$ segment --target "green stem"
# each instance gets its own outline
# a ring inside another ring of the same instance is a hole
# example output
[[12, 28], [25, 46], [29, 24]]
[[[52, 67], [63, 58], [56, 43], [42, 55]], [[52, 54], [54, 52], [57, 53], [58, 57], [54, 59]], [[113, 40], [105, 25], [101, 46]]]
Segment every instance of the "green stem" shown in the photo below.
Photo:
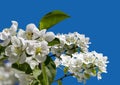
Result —
[[42, 63], [42, 69], [43, 75], [44, 85], [49, 85], [48, 77], [47, 74], [46, 70], [45, 65], [46, 64]]

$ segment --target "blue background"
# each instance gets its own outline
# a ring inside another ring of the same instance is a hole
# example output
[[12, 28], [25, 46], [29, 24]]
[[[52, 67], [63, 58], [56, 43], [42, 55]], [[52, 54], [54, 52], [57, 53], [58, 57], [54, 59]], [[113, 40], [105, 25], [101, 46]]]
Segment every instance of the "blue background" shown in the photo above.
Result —
[[[90, 37], [90, 41], [93, 43], [90, 46], [90, 50], [96, 50], [97, 52], [101, 52], [108, 56], [110, 62], [108, 65], [108, 72], [107, 74], [103, 74], [103, 79], [98, 81], [97, 78], [91, 78], [91, 79], [87, 81], [87, 85], [119, 85], [120, 77], [120, 49], [119, 51], [120, 45], [120, 30], [119, 32], [120, 26], [120, 4], [119, 0], [0, 0], [0, 30], [11, 25], [11, 20], [15, 20], [19, 22], [19, 27], [25, 29], [25, 26], [29, 23], [35, 23], [37, 26], [41, 17], [45, 14], [51, 11], [56, 9], [61, 10], [65, 12], [71, 16], [72, 17], [68, 19], [51, 28], [50, 31], [54, 31], [56, 33], [64, 33], [73, 32], [78, 31], [76, 32], [82, 33], [89, 37]], [[80, 85], [75, 78], [69, 77], [71, 78], [65, 78], [63, 81], [63, 85]], [[59, 69], [58, 72], [60, 72], [57, 77], [59, 77], [64, 74], [60, 71]], [[54, 83], [53, 85], [58, 85]]]

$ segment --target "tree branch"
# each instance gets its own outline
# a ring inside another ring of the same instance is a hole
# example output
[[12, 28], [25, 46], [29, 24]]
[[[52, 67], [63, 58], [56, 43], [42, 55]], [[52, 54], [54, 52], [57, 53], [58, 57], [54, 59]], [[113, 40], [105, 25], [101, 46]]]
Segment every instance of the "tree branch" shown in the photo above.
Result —
[[66, 74], [62, 77], [56, 80], [53, 81], [56, 82], [60, 80], [62, 80], [67, 77], [75, 75], [72, 73], [70, 74]]

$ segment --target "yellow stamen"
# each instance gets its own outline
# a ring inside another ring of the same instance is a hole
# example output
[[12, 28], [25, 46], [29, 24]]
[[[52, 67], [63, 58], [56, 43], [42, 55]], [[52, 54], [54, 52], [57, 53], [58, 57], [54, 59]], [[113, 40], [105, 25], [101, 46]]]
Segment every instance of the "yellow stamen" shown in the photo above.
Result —
[[37, 49], [36, 47], [36, 55], [37, 55], [42, 52], [40, 51], [42, 50], [39, 46]]

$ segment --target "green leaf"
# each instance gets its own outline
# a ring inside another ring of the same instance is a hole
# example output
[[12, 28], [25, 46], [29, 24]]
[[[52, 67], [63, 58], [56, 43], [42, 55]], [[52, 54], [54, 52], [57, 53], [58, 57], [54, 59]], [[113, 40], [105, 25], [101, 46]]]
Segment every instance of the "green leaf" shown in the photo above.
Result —
[[53, 26], [67, 18], [71, 17], [70, 16], [61, 11], [57, 10], [50, 12], [44, 16], [41, 20], [39, 24], [39, 28], [40, 30], [44, 29], [48, 29]]
[[21, 64], [16, 63], [12, 64], [12, 67], [21, 71], [26, 72], [24, 73], [28, 74], [32, 73], [32, 70], [30, 66], [28, 65], [30, 64], [25, 63]]
[[37, 80], [34, 79], [30, 85], [41, 85], [41, 83]]
[[42, 63], [42, 71], [43, 77], [44, 85], [49, 85], [49, 83], [47, 73], [46, 68], [44, 63]]
[[56, 37], [53, 41], [49, 42], [48, 43], [49, 46], [54, 46], [52, 45], [60, 44], [60, 40], [57, 38]]
[[60, 80], [58, 80], [58, 85], [62, 85], [62, 81]]
[[42, 85], [48, 85], [44, 83], [46, 82], [45, 81], [49, 82], [49, 85], [51, 85], [51, 84], [54, 80], [56, 73], [56, 68], [55, 64], [52, 59], [48, 56], [45, 62], [44, 61], [44, 65], [42, 62], [42, 72], [40, 76], [38, 78], [40, 81]]
[[64, 73], [66, 74], [67, 73], [69, 68], [67, 67], [64, 68]]
[[8, 58], [4, 56], [3, 55], [0, 59], [0, 62], [2, 62]]
[[93, 76], [96, 76], [96, 70], [94, 69], [91, 70]]
[[5, 47], [4, 47], [0, 45], [0, 64], [4, 62], [3, 61], [8, 59], [8, 57], [4, 55]]
[[36, 77], [36, 80], [41, 73], [41, 70], [39, 68], [35, 68], [33, 71], [33, 75], [35, 79]]
[[54, 78], [56, 74], [56, 66], [53, 60], [48, 56], [45, 62], [45, 64], [48, 74], [47, 72], [49, 79], [49, 80], [51, 84], [54, 80]]
[[5, 47], [2, 47], [0, 44], [0, 54], [5, 51]]
[[84, 74], [87, 79], [91, 78], [90, 77], [90, 74], [86, 73]]

